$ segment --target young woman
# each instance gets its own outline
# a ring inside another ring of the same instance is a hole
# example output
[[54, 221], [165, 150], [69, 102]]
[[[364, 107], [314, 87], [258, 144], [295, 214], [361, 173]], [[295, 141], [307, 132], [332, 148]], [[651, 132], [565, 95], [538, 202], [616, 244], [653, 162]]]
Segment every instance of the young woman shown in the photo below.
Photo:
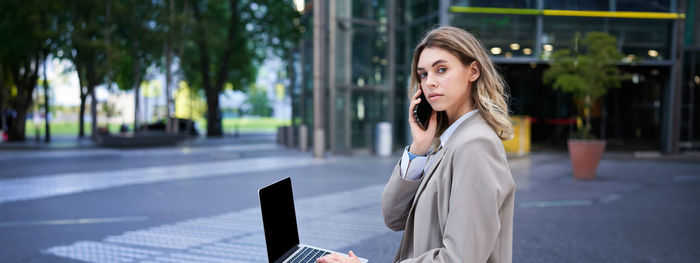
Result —
[[[504, 90], [504, 83], [481, 44], [469, 33], [459, 28], [443, 26], [430, 31], [415, 49], [412, 65], [411, 91], [412, 95], [408, 115], [413, 141], [405, 150], [402, 158], [396, 166], [382, 195], [382, 207], [385, 223], [391, 229], [397, 231], [405, 230], [394, 262], [512, 262], [512, 241], [515, 186], [510, 171], [502, 141], [513, 137]], [[421, 101], [421, 93], [433, 109], [427, 128], [423, 129], [414, 116], [414, 109]], [[351, 251], [349, 258], [335, 254], [320, 258], [316, 262], [360, 262]]]

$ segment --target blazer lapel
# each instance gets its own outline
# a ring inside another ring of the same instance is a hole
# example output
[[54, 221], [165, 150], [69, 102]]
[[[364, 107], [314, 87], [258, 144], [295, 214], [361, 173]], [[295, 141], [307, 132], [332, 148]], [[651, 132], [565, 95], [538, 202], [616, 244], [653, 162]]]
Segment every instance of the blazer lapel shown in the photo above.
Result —
[[425, 177], [420, 184], [416, 194], [413, 201], [411, 210], [415, 207], [416, 200], [417, 201], [422, 193], [425, 189], [427, 184], [433, 175], [437, 167], [444, 155], [446, 150], [445, 147], [440, 147], [436, 153], [433, 156], [429, 162], [431, 165], [429, 168], [428, 173], [427, 171], [424, 175]]

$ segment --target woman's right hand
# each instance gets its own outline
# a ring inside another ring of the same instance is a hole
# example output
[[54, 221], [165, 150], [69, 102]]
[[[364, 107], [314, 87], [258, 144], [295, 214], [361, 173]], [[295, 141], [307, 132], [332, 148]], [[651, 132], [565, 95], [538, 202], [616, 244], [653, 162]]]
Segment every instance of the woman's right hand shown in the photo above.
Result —
[[420, 94], [422, 93], [422, 89], [419, 88], [413, 95], [411, 102], [409, 106], [409, 123], [411, 131], [412, 137], [412, 143], [409, 149], [410, 152], [417, 155], [426, 155], [430, 149], [433, 140], [436, 134], [437, 123], [436, 125], [437, 114], [436, 111], [432, 111], [430, 117], [428, 128], [424, 131], [417, 122], [413, 113], [414, 108], [421, 102]]

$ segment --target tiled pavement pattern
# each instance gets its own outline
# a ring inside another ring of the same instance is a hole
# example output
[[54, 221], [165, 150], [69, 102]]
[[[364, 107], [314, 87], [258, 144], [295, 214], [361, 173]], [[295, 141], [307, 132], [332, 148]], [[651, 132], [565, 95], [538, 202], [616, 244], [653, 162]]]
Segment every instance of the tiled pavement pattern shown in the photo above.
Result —
[[[101, 242], [87, 241], [79, 241], [69, 245], [50, 248], [43, 252], [61, 257], [90, 262], [267, 262], [260, 210], [256, 207], [204, 218], [200, 218], [134, 231], [128, 231], [120, 235], [106, 237]], [[389, 232], [381, 220], [380, 201], [384, 184], [378, 184], [348, 191], [302, 199], [295, 202], [301, 242], [307, 244], [335, 250], [352, 246], [372, 237]]]
[[4, 179], [0, 180], [0, 203], [36, 199], [64, 195], [123, 186], [162, 182], [167, 181], [242, 174], [254, 172], [274, 170], [320, 164], [324, 161], [301, 157], [267, 157], [258, 158], [189, 164], [161, 166], [142, 168], [125, 169], [121, 170], [63, 174], [18, 178]]

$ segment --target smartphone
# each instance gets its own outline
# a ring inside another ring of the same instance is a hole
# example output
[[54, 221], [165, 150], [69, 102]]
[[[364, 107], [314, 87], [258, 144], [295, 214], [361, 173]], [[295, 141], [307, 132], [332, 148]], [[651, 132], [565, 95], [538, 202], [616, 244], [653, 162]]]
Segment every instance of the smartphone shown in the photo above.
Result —
[[428, 126], [430, 118], [430, 116], [433, 110], [423, 93], [421, 93], [420, 98], [421, 98], [421, 102], [415, 106], [413, 110], [414, 116], [416, 120], [420, 127], [424, 130], [426, 130]]

